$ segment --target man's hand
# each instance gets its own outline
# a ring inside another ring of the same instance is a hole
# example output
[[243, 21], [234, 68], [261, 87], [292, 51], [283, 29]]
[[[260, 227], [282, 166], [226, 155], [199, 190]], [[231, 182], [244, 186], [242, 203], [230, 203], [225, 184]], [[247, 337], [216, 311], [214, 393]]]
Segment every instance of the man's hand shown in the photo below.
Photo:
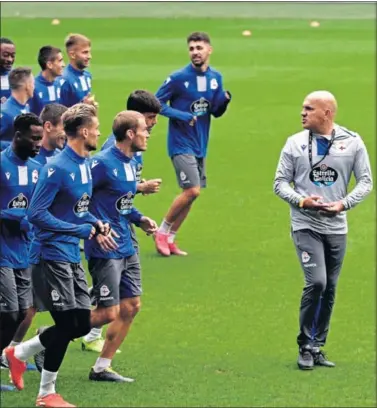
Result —
[[230, 100], [231, 98], [230, 93], [227, 91], [225, 91], [225, 95], [226, 99]]
[[152, 234], [157, 231], [158, 227], [157, 223], [149, 217], [143, 216], [140, 221], [139, 224], [140, 228], [149, 235]]
[[104, 223], [100, 220], [98, 220], [95, 226], [97, 232], [104, 235], [108, 235], [111, 229], [109, 223], [102, 224]]
[[336, 215], [345, 210], [343, 203], [340, 201], [336, 201], [338, 202], [334, 202], [326, 203], [326, 207], [321, 210], [320, 213], [323, 215], [331, 217]]
[[96, 233], [96, 229], [93, 225], [90, 233], [90, 234], [88, 238], [88, 240], [92, 239], [95, 235]]
[[190, 126], [194, 126], [196, 124], [197, 120], [197, 116], [194, 116], [193, 118], [189, 123]]
[[99, 105], [95, 100], [95, 96], [90, 93], [89, 93], [83, 98], [82, 103], [83, 103], [95, 106], [97, 109]]
[[150, 179], [152, 180], [147, 180], [143, 182], [138, 184], [137, 189], [144, 195], [152, 194], [155, 193], [159, 192], [161, 183], [162, 183], [162, 179]]
[[[99, 234], [96, 236], [96, 240], [99, 245], [100, 245], [101, 249], [107, 252], [115, 250], [118, 248], [118, 245], [114, 239], [115, 236], [115, 238], [119, 238], [119, 236], [112, 228], [107, 235]], [[104, 224], [107, 225], [109, 224]]]
[[322, 202], [323, 198], [324, 197], [318, 196], [312, 195], [312, 196], [304, 198], [300, 203], [300, 207], [305, 209], [309, 209], [320, 210], [325, 208], [329, 205]]

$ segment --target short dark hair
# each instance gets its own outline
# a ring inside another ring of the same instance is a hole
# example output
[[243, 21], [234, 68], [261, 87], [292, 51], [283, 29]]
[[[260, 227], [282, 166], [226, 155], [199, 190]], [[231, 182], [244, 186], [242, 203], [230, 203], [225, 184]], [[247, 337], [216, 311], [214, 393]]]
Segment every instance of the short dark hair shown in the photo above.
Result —
[[209, 35], [207, 33], [203, 32], [192, 32], [187, 38], [187, 43], [188, 43], [192, 41], [197, 42], [201, 41], [211, 44]]
[[97, 116], [97, 110], [95, 106], [83, 103], [79, 103], [67, 109], [62, 116], [63, 124], [65, 132], [68, 137], [75, 138], [80, 127], [87, 125], [89, 125], [93, 118]]
[[8, 38], [4, 37], [0, 37], [0, 44], [7, 44], [14, 45], [14, 42]]
[[41, 113], [40, 114], [40, 119], [42, 120], [43, 124], [43, 126], [46, 122], [50, 122], [53, 126], [57, 126], [61, 119], [63, 114], [69, 109], [65, 106], [57, 103], [51, 103], [46, 105], [45, 105]]
[[123, 142], [126, 138], [126, 133], [128, 130], [132, 130], [136, 132], [138, 125], [138, 119], [143, 117], [141, 113], [136, 111], [127, 110], [118, 113], [115, 118], [113, 122], [112, 129], [114, 135], [117, 142]]
[[49, 46], [44, 46], [40, 48], [38, 55], [38, 63], [43, 71], [47, 68], [47, 62], [49, 62], [54, 61], [57, 57], [57, 55], [62, 52], [59, 48], [48, 45]]
[[131, 110], [136, 111], [140, 113], [154, 113], [158, 114], [161, 110], [161, 105], [157, 97], [152, 93], [148, 91], [144, 90], [135, 90], [128, 97], [126, 106], [127, 110]]
[[18, 115], [14, 120], [13, 125], [14, 133], [19, 132], [22, 134], [24, 134], [30, 130], [31, 126], [43, 126], [41, 119], [35, 114], [33, 113], [25, 113]]
[[9, 82], [10, 88], [11, 90], [15, 90], [21, 87], [26, 80], [32, 75], [32, 71], [31, 68], [27, 67], [18, 67], [10, 71], [9, 76]]

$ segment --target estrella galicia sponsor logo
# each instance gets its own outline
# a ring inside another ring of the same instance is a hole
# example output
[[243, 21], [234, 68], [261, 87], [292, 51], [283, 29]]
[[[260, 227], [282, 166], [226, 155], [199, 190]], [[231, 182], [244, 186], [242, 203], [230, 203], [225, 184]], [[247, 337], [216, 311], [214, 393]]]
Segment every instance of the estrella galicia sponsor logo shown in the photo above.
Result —
[[134, 193], [130, 191], [124, 195], [117, 200], [116, 203], [116, 208], [119, 213], [124, 215], [129, 213], [133, 206], [133, 203]]
[[28, 200], [26, 196], [22, 193], [19, 193], [17, 197], [13, 198], [8, 204], [8, 208], [11, 209], [24, 209], [28, 208]]
[[80, 199], [77, 202], [74, 207], [74, 213], [80, 218], [86, 215], [88, 211], [90, 200], [90, 196], [86, 193], [84, 193]]
[[310, 180], [317, 186], [322, 187], [326, 187], [330, 186], [334, 184], [338, 178], [338, 174], [336, 170], [330, 167], [325, 164], [321, 164], [321, 165], [316, 167], [312, 169], [309, 176]]
[[192, 113], [196, 116], [200, 116], [204, 115], [208, 113], [210, 107], [210, 103], [205, 98], [201, 98], [198, 100], [194, 101], [191, 105], [190, 109]]

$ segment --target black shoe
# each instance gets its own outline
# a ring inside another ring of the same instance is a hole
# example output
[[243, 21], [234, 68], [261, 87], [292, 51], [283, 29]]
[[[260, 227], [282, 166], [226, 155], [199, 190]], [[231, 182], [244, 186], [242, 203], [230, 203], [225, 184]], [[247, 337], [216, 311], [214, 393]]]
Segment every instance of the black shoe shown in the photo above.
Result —
[[2, 370], [5, 369], [9, 369], [8, 361], [7, 360], [5, 356], [3, 355], [1, 355], [0, 358], [0, 367]]
[[304, 370], [312, 370], [314, 365], [314, 362], [311, 348], [308, 346], [303, 346], [299, 348], [299, 354], [297, 362], [299, 369]]
[[332, 362], [327, 359], [325, 352], [321, 350], [318, 348], [313, 348], [312, 352], [314, 363], [314, 365], [322, 366], [331, 368], [334, 367], [335, 367], [335, 363]]
[[105, 369], [105, 370], [98, 373], [94, 371], [94, 368], [91, 369], [89, 376], [89, 380], [96, 381], [117, 382], [134, 382], [134, 379], [121, 376], [121, 375], [116, 372], [110, 367], [109, 367]]
[[[45, 350], [42, 350], [34, 355], [34, 362], [36, 366], [38, 371], [41, 373], [43, 368], [45, 357]], [[36, 334], [39, 335], [49, 328], [48, 326], [41, 326], [41, 327], [37, 329]]]

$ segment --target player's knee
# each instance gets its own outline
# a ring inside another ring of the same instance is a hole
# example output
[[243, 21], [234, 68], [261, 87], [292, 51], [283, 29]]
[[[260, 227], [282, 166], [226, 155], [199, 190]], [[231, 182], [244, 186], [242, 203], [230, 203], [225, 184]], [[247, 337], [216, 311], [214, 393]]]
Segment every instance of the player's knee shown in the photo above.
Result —
[[184, 193], [186, 196], [190, 201], [194, 201], [196, 199], [200, 196], [200, 192], [201, 190], [199, 186], [195, 186], [188, 189], [184, 190]]
[[139, 297], [135, 297], [135, 298], [126, 299], [121, 305], [120, 314], [120, 316], [122, 320], [126, 320], [133, 319], [140, 310], [141, 308], [141, 301]]
[[17, 321], [18, 325], [25, 320], [26, 317], [28, 317], [28, 309], [24, 310], [20, 310], [18, 313], [18, 316]]
[[76, 315], [76, 323], [73, 330], [72, 334], [72, 338], [78, 338], [84, 336], [89, 333], [91, 329], [90, 316], [90, 310], [80, 310]]
[[326, 287], [326, 280], [324, 279], [316, 279], [312, 282], [312, 286], [315, 292], [323, 293], [325, 291]]

